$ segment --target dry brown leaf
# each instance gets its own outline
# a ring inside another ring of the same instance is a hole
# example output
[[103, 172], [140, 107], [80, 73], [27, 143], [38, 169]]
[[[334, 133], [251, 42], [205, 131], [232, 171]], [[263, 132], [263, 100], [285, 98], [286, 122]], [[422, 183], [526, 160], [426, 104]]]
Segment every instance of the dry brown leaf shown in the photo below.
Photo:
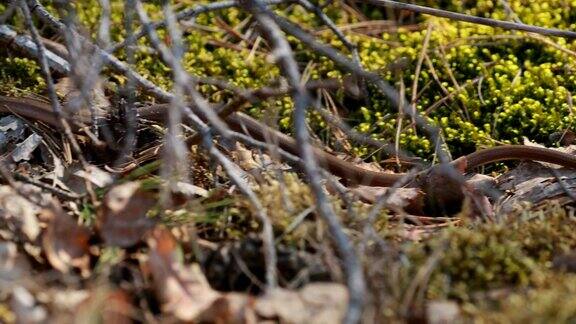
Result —
[[42, 142], [42, 137], [35, 133], [33, 133], [21, 142], [17, 144], [15, 148], [11, 154], [12, 160], [15, 162], [25, 161], [29, 161], [32, 157], [33, 152], [39, 147]]
[[67, 189], [78, 194], [83, 194], [87, 193], [86, 185], [86, 181], [89, 181], [94, 187], [103, 188], [112, 184], [114, 180], [112, 176], [107, 172], [95, 166], [90, 165], [85, 168], [78, 164], [66, 168], [65, 175], [61, 181], [65, 184], [66, 189]]
[[396, 210], [403, 210], [412, 214], [417, 214], [422, 215], [424, 207], [424, 193], [420, 190], [416, 188], [400, 188], [380, 187], [376, 187], [359, 185], [349, 190], [364, 202], [373, 204], [383, 195], [388, 194], [387, 203], [387, 207]]
[[22, 120], [15, 116], [9, 116], [0, 118], [0, 149], [6, 150], [9, 145], [10, 144], [24, 139], [24, 137], [26, 126]]
[[278, 321], [282, 323], [337, 323], [341, 321], [344, 315], [348, 299], [347, 289], [342, 284], [328, 283], [312, 283], [296, 291], [292, 291], [280, 288], [272, 290], [260, 297], [253, 297], [247, 294], [237, 293], [223, 294], [212, 289], [197, 264], [185, 268], [178, 260], [178, 252], [176, 240], [168, 230], [157, 228], [152, 233], [148, 241], [150, 251], [148, 266], [152, 274], [157, 292], [163, 305], [163, 311], [173, 314], [178, 320], [217, 323], [255, 323], [270, 320]]
[[431, 324], [435, 324], [450, 323], [459, 322], [462, 320], [460, 307], [457, 302], [448, 300], [444, 301], [438, 300], [440, 301], [432, 301], [427, 304], [426, 311], [426, 320]]
[[98, 211], [98, 216], [97, 223], [100, 236], [102, 237], [106, 244], [124, 247], [128, 247], [138, 243], [146, 232], [154, 226], [155, 222], [154, 220], [146, 216], [147, 212], [156, 204], [156, 200], [153, 194], [140, 189], [140, 184], [136, 182], [129, 182], [114, 187], [105, 196], [103, 202]]
[[43, 210], [44, 218], [48, 219], [48, 227], [43, 237], [43, 247], [49, 262], [56, 269], [64, 273], [69, 272], [72, 267], [80, 269], [83, 276], [89, 275], [89, 246], [90, 232], [87, 228], [79, 226], [71, 217], [63, 211], [58, 202], [53, 201], [51, 208]]
[[282, 323], [337, 323], [341, 322], [344, 316], [348, 299], [347, 289], [343, 285], [334, 283], [311, 283], [297, 291], [292, 291], [280, 288], [276, 289], [257, 299], [254, 307], [257, 315], [262, 319], [277, 320]]
[[29, 241], [35, 241], [40, 233], [40, 227], [36, 215], [39, 210], [37, 206], [26, 199], [16, 192], [9, 186], [0, 186], [0, 222], [6, 222], [12, 225], [12, 229], [19, 229], [26, 237]]
[[197, 321], [203, 323], [205, 322], [210, 323], [239, 323], [246, 324], [257, 323], [257, 319], [254, 310], [254, 306], [255, 298], [249, 295], [241, 293], [228, 293], [217, 299], [213, 302], [210, 308], [205, 311], [198, 317]]
[[387, 201], [388, 206], [397, 210], [403, 210], [411, 214], [422, 215], [424, 208], [424, 193], [420, 189], [416, 188], [398, 188], [389, 190], [393, 190]]
[[[279, 319], [283, 322], [294, 323], [305, 323], [307, 316], [305, 303], [299, 296], [297, 292], [278, 288], [261, 297], [256, 301], [255, 310], [259, 317], [270, 320]], [[333, 323], [339, 322], [338, 320]]]
[[192, 321], [211, 307], [213, 303], [221, 297], [221, 294], [211, 288], [206, 279], [197, 265], [185, 267], [179, 262], [178, 257], [177, 243], [171, 233], [167, 230], [158, 228], [153, 231], [148, 241], [150, 247], [150, 251], [148, 265], [154, 279], [154, 284], [162, 304], [163, 311], [173, 314], [179, 319], [185, 321]]
[[11, 308], [15, 314], [17, 319], [18, 323], [34, 324], [35, 323], [42, 323], [46, 322], [47, 316], [48, 314], [45, 308], [37, 304], [34, 296], [27, 290], [23, 286], [18, 286], [13, 289], [12, 294], [11, 303]]
[[102, 323], [113, 323], [115, 324], [132, 323], [131, 315], [135, 312], [133, 305], [130, 300], [130, 296], [123, 290], [118, 289], [111, 292], [105, 298], [103, 307], [102, 312]]
[[134, 317], [135, 311], [129, 296], [126, 292], [120, 289], [112, 290], [104, 287], [100, 287], [90, 293], [89, 297], [80, 303], [74, 310], [72, 323], [85, 323], [92, 322], [97, 318], [103, 323], [125, 324], [132, 323], [132, 318]]
[[[73, 80], [67, 77], [64, 77], [59, 79], [59, 80], [55, 86], [57, 92], [64, 97], [64, 111], [71, 116], [73, 116], [83, 122], [89, 122], [91, 117], [91, 113], [86, 104], [84, 99]], [[99, 117], [105, 116], [105, 112], [111, 105], [104, 92], [102, 82], [97, 81], [89, 91], [89, 98], [92, 109], [96, 114]]]

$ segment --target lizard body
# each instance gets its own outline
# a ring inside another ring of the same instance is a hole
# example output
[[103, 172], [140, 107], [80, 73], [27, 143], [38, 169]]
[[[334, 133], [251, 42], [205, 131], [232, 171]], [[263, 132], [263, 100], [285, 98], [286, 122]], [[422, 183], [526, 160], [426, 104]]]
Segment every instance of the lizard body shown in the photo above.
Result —
[[[571, 168], [576, 168], [576, 156], [550, 149], [544, 148], [520, 145], [507, 145], [480, 150], [450, 162], [455, 165], [464, 161], [465, 169], [469, 170], [490, 163], [508, 160], [531, 160], [551, 163]], [[388, 173], [369, 170], [348, 162], [320, 149], [315, 148], [314, 153], [321, 166], [333, 174], [354, 183], [370, 186], [392, 186], [406, 174], [399, 173]], [[289, 136], [273, 129], [240, 112], [236, 112], [226, 116], [226, 121], [231, 129], [238, 131], [248, 130], [249, 135], [259, 140], [264, 140], [268, 134], [277, 140], [280, 147], [291, 154], [299, 155], [299, 148], [295, 140]], [[54, 127], [60, 127], [58, 120], [55, 118], [50, 105], [41, 101], [33, 99], [19, 98], [0, 96], [0, 112], [11, 113], [48, 124]], [[139, 117], [163, 123], [168, 108], [166, 104], [159, 104], [139, 108]]]

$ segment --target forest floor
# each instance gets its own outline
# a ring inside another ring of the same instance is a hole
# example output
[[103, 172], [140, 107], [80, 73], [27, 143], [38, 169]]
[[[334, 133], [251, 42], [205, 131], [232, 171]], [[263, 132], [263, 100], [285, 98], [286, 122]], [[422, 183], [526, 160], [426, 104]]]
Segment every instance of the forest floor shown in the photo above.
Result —
[[96, 322], [111, 323], [146, 322], [286, 323], [385, 322], [576, 322], [576, 170], [573, 95], [576, 91], [576, 4], [561, 0], [445, 2], [417, 1], [412, 6], [393, 1], [208, 1], [184, 0], [173, 3], [95, 0], [45, 5], [37, 0], [1, 2], [0, 8], [0, 114], [0, 323]]

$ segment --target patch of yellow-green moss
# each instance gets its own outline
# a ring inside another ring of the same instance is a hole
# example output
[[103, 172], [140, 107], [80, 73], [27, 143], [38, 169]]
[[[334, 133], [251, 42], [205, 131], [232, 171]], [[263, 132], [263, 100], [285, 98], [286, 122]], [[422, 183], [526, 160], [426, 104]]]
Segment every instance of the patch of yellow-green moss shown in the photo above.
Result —
[[0, 93], [8, 95], [22, 96], [24, 94], [29, 94], [38, 95], [42, 94], [44, 87], [44, 81], [40, 74], [38, 65], [31, 59], [15, 57], [0, 57]]
[[[404, 83], [407, 94], [411, 94], [416, 66], [427, 31], [424, 25], [434, 24], [427, 53], [432, 70], [425, 61], [418, 79], [418, 91], [426, 87], [418, 98], [416, 106], [421, 112], [435, 106], [429, 113], [429, 120], [443, 129], [443, 136], [456, 154], [472, 151], [481, 146], [493, 145], [497, 142], [516, 143], [525, 135], [536, 140], [545, 140], [548, 134], [568, 126], [574, 119], [570, 112], [569, 93], [575, 89], [574, 58], [560, 48], [573, 49], [574, 43], [554, 38], [555, 45], [518, 33], [430, 17], [418, 17], [423, 27], [416, 31], [400, 28], [397, 32], [383, 33], [374, 37], [353, 33], [346, 33], [351, 41], [357, 44], [362, 64], [369, 70], [378, 72], [391, 83], [399, 87], [399, 81]], [[259, 50], [268, 50], [262, 43], [253, 51], [253, 45], [241, 42], [220, 29], [210, 32], [190, 29], [186, 37], [189, 48], [184, 63], [191, 72], [204, 76], [222, 77], [241, 87], [257, 87], [279, 76], [279, 72]], [[360, 130], [380, 139], [388, 140], [395, 137], [398, 110], [388, 100], [371, 87], [367, 106], [357, 103], [343, 107], [349, 111], [347, 119]], [[541, 3], [511, 1], [521, 20], [549, 27], [569, 28], [575, 20], [569, 9], [573, 4], [561, 5], [550, 0], [549, 9], [544, 15], [540, 11]], [[293, 38], [289, 37], [299, 61], [309, 66], [311, 78], [341, 77], [344, 73], [333, 62], [311, 51]], [[433, 144], [419, 131], [414, 131], [406, 118], [400, 140], [402, 146], [425, 157], [432, 152]], [[445, 3], [446, 8], [498, 19], [505, 19], [504, 9], [489, 1], [481, 1], [474, 7], [463, 7], [456, 2]], [[282, 128], [289, 130], [292, 105], [288, 97], [257, 105], [248, 110], [255, 114], [272, 109], [280, 114]], [[196, 23], [215, 28], [215, 20], [220, 19], [233, 27], [247, 17], [236, 8], [199, 16]], [[310, 28], [318, 28], [321, 24], [317, 17], [298, 6], [279, 12], [301, 25]], [[324, 10], [340, 25], [356, 22], [357, 18], [334, 3]], [[157, 61], [141, 60], [140, 65], [153, 71], [156, 79], [168, 74], [167, 70], [159, 67]], [[321, 40], [347, 53], [341, 41], [337, 40], [332, 33], [325, 31], [319, 34]], [[387, 70], [388, 66], [400, 58], [409, 60], [402, 76]], [[205, 86], [201, 89], [215, 101], [227, 96], [210, 86]], [[215, 45], [232, 39], [236, 49]], [[443, 105], [436, 104], [446, 96], [451, 96]], [[358, 154], [368, 153], [366, 149], [356, 148]], [[343, 99], [343, 93], [336, 93], [336, 99]]]
[[[430, 122], [441, 127], [443, 137], [456, 155], [499, 143], [518, 143], [523, 135], [537, 141], [545, 141], [550, 133], [570, 126], [575, 121], [571, 109], [571, 95], [576, 89], [575, 41], [558, 38], [547, 38], [416, 14], [414, 21], [419, 27], [393, 29], [369, 36], [351, 31], [345, 33], [358, 47], [361, 62], [366, 69], [377, 72], [397, 88], [403, 83], [407, 97], [411, 100], [416, 67], [426, 37], [428, 25], [432, 25], [427, 55], [418, 78], [416, 108], [427, 115]], [[187, 70], [196, 75], [222, 78], [240, 87], [250, 88], [262, 86], [279, 77], [281, 71], [268, 59], [269, 45], [249, 38], [241, 39], [219, 27], [225, 24], [245, 35], [247, 28], [238, 26], [248, 23], [249, 15], [236, 8], [199, 14], [195, 21], [198, 27], [185, 28], [186, 53], [182, 62]], [[370, 85], [367, 101], [349, 101], [341, 91], [331, 94], [348, 113], [343, 117], [359, 130], [379, 139], [390, 140], [395, 138], [398, 108]], [[508, 3], [522, 22], [546, 27], [573, 29], [576, 25], [576, 3], [556, 0], [535, 1], [515, 0]], [[340, 77], [347, 74], [329, 60], [311, 51], [293, 37], [288, 37], [298, 60], [311, 78]], [[140, 39], [136, 58], [136, 70], [168, 91], [171, 87], [170, 72], [157, 55], [150, 55], [147, 49], [150, 45], [146, 39]], [[276, 11], [308, 30], [323, 28], [317, 35], [320, 40], [350, 54], [341, 42], [329, 31], [325, 30], [319, 18], [297, 5], [276, 7]], [[505, 20], [511, 18], [499, 2], [485, 0], [474, 2], [446, 1], [438, 3], [421, 3], [469, 14]], [[403, 147], [426, 158], [433, 153], [433, 143], [420, 131], [410, 127], [411, 120], [405, 117], [399, 139]], [[247, 110], [256, 115], [271, 112], [278, 115], [282, 129], [289, 132], [293, 105], [288, 97], [284, 97], [257, 104]], [[96, 35], [100, 10], [96, 0], [77, 4], [78, 18], [92, 35]], [[346, 26], [359, 21], [359, 17], [336, 0], [322, 10], [339, 25]], [[125, 38], [122, 20], [125, 11], [121, 1], [112, 1], [112, 37], [116, 41]], [[199, 90], [212, 101], [221, 101], [230, 98], [232, 94], [204, 84]], [[367, 17], [382, 19], [388, 17], [385, 9], [361, 4], [360, 9]], [[146, 8], [153, 20], [163, 19], [162, 11], [158, 3], [146, 3]], [[389, 65], [401, 59], [407, 63], [402, 74], [388, 70]], [[208, 2], [202, 1], [184, 1], [176, 5], [177, 11]], [[357, 147], [353, 151], [361, 155], [370, 153], [367, 148]], [[158, 30], [160, 37], [168, 41], [165, 30]], [[323, 124], [314, 119], [315, 129], [320, 130]], [[124, 58], [122, 49], [118, 54]]]
[[421, 244], [415, 244], [410, 252], [417, 260], [428, 257], [438, 249], [443, 250], [436, 269], [438, 273], [431, 282], [431, 288], [436, 284], [438, 288], [430, 289], [430, 296], [440, 297], [455, 296], [463, 298], [464, 292], [468, 293], [478, 290], [485, 290], [512, 285], [525, 285], [530, 283], [530, 277], [534, 272], [550, 268], [553, 257], [570, 251], [576, 248], [576, 218], [570, 215], [567, 210], [551, 204], [547, 212], [534, 212], [529, 219], [517, 219], [500, 223], [491, 223], [472, 225], [462, 228], [454, 228]]
[[572, 274], [554, 274], [548, 278], [548, 281], [540, 286], [523, 291], [512, 292], [496, 302], [497, 306], [488, 306], [493, 301], [485, 301], [485, 308], [475, 306], [468, 304], [463, 307], [465, 315], [479, 323], [520, 323], [524, 322], [537, 323], [571, 323], [576, 321], [576, 275]]
[[[521, 318], [520, 305], [529, 303], [529, 311], [535, 319], [552, 319], [553, 311], [565, 315], [574, 316], [573, 298], [570, 294], [576, 276], [562, 273], [552, 269], [552, 260], [557, 256], [565, 254], [576, 249], [576, 218], [569, 210], [552, 203], [547, 208], [536, 212], [527, 212], [521, 217], [499, 222], [475, 223], [465, 222], [464, 226], [449, 228], [420, 242], [406, 243], [400, 247], [404, 257], [395, 262], [387, 263], [390, 268], [379, 269], [385, 273], [394, 273], [396, 267], [401, 269], [394, 288], [389, 288], [390, 291], [401, 291], [396, 302], [390, 299], [389, 303], [395, 305], [394, 310], [398, 311], [401, 305], [407, 301], [404, 294], [412, 289], [415, 282], [419, 284], [417, 290], [427, 301], [453, 299], [460, 303], [465, 314], [479, 320], [486, 318], [496, 319]], [[498, 297], [497, 291], [505, 291], [515, 297]], [[560, 298], [566, 298], [566, 304], [556, 304]], [[564, 280], [566, 286], [556, 291], [556, 287], [562, 287]]]
[[[273, 226], [275, 235], [287, 242], [306, 247], [306, 242], [326, 235], [322, 220], [319, 218], [312, 189], [294, 173], [284, 173], [280, 176], [272, 172], [264, 172], [261, 181], [254, 185], [253, 189], [262, 205], [266, 215], [270, 220]], [[329, 201], [336, 215], [346, 228], [362, 231], [366, 221], [366, 217], [372, 207], [357, 201], [352, 201], [349, 207], [339, 195], [329, 196]], [[252, 220], [260, 222], [255, 217], [256, 213], [248, 198], [241, 198], [237, 204], [239, 215], [249, 215]], [[386, 211], [384, 209], [375, 220], [374, 227], [378, 230], [387, 227]], [[353, 211], [349, 212], [348, 207]]]
[[[274, 174], [270, 174], [264, 173], [264, 180], [259, 184], [254, 186], [254, 190], [262, 206], [266, 216], [270, 219], [277, 236], [281, 236], [288, 241], [304, 243], [305, 238], [314, 234], [314, 227], [310, 221], [311, 217], [315, 212], [314, 208], [310, 209], [315, 203], [311, 189], [299, 179], [297, 175], [292, 173], [286, 173], [282, 175], [280, 179]], [[243, 199], [240, 203], [241, 209], [250, 210], [250, 215], [256, 215], [253, 207], [247, 199]]]
[[273, 222], [282, 227], [288, 226], [295, 216], [309, 208], [315, 204], [314, 198], [310, 188], [301, 181], [296, 174], [290, 173], [283, 175], [281, 181], [270, 175], [266, 175], [266, 180], [260, 185], [255, 188], [255, 192], [259, 195], [264, 208]]
[[486, 225], [481, 228], [456, 228], [448, 230], [443, 234], [423, 244], [418, 244], [412, 247], [410, 254], [416, 271], [421, 268], [422, 264], [438, 252], [437, 262], [433, 269], [427, 289], [427, 296], [431, 299], [457, 298], [461, 300], [468, 300], [473, 292], [500, 288], [508, 286], [518, 286], [523, 287], [529, 285], [531, 274], [538, 269], [537, 263], [528, 256], [522, 249], [522, 243], [509, 239], [507, 227], [498, 225]]

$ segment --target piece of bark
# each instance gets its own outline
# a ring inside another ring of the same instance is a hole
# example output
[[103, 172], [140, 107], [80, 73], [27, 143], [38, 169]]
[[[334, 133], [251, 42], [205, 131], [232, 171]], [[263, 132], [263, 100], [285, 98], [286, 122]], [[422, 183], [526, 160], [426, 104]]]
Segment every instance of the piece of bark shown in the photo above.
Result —
[[516, 168], [504, 174], [497, 178], [498, 188], [511, 194], [496, 202], [496, 208], [503, 214], [508, 214], [518, 211], [525, 210], [527, 206], [531, 206], [532, 210], [548, 205], [554, 200], [562, 207], [574, 202], [569, 196], [567, 192], [573, 192], [576, 188], [576, 170], [566, 169], [555, 169], [560, 181], [550, 168], [539, 163], [527, 161], [521, 164]]

